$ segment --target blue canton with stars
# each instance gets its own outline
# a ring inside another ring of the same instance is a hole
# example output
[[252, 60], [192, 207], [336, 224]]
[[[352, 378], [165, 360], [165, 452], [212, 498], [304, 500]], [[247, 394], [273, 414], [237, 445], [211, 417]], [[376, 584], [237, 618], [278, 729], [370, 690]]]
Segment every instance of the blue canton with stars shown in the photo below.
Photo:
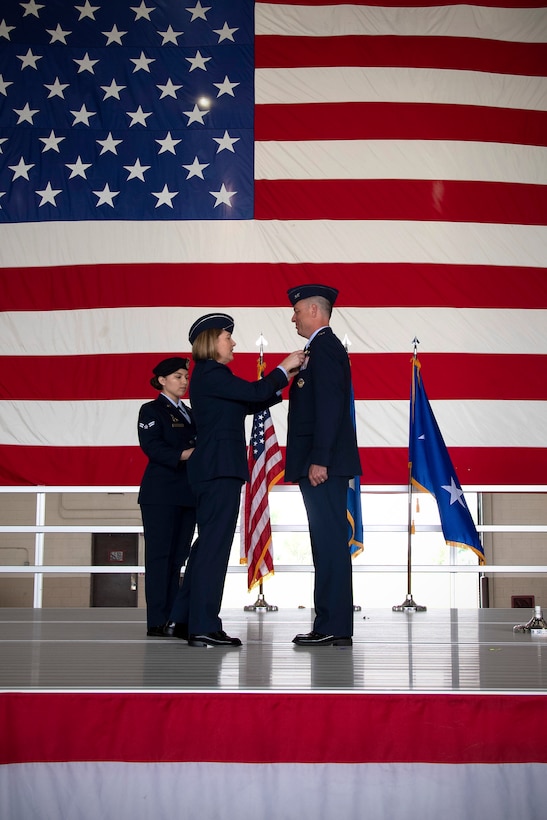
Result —
[[248, 0], [60, 0], [3, 0], [0, 9], [0, 222], [90, 220], [184, 220], [251, 219], [253, 215], [254, 2]]
[[255, 462], [264, 454], [265, 448], [265, 437], [264, 432], [266, 421], [270, 415], [269, 410], [265, 410], [259, 412], [254, 415], [250, 442], [253, 452], [254, 460]]

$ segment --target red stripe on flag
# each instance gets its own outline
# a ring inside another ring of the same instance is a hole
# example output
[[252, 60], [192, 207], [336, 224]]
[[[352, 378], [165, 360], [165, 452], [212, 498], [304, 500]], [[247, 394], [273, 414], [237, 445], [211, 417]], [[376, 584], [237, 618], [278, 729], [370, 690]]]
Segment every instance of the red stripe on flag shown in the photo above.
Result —
[[[29, 366], [24, 357], [4, 357], [2, 361], [3, 380], [0, 384], [0, 400], [49, 401], [70, 401], [132, 399], [152, 400], [157, 394], [148, 384], [154, 366], [173, 352], [85, 356], [43, 356], [35, 363], [39, 371], [39, 379], [22, 378], [22, 374]], [[495, 354], [426, 353], [419, 356], [428, 373], [428, 394], [431, 399], [547, 400], [547, 355]], [[409, 396], [411, 351], [404, 353], [351, 353], [352, 377], [356, 400], [407, 400]], [[237, 353], [231, 368], [235, 374], [253, 381], [256, 376], [256, 353]], [[190, 355], [182, 350], [180, 355]]]
[[257, 105], [255, 109], [255, 137], [257, 141], [334, 140], [376, 139], [477, 141], [542, 146], [547, 145], [547, 111], [540, 111], [467, 105], [416, 103], [358, 102], [333, 103], [325, 102], [302, 105], [280, 104]]
[[488, 40], [466, 37], [443, 37], [384, 35], [377, 36], [351, 35], [332, 37], [286, 37], [278, 35], [262, 35], [256, 38], [255, 59], [257, 68], [316, 67], [320, 53], [320, 66], [333, 67], [341, 66], [400, 67], [450, 69], [533, 76], [544, 76], [547, 57], [547, 46], [543, 43], [526, 43]]
[[[38, 485], [63, 486], [139, 486], [147, 462], [138, 447], [76, 447], [0, 445], [0, 484], [4, 486], [34, 486]], [[547, 448], [506, 447], [449, 447], [449, 452], [461, 485], [495, 484], [502, 485], [544, 485], [547, 472]], [[403, 447], [359, 448], [363, 472], [360, 485], [408, 485], [408, 447]]]
[[256, 219], [343, 219], [437, 221], [547, 225], [547, 186], [472, 181], [366, 179], [362, 180], [278, 180], [257, 180], [255, 184], [256, 197], [255, 214]]
[[[543, 267], [399, 263], [300, 263], [195, 264], [171, 264], [60, 266], [45, 268], [0, 268], [0, 289], [4, 311], [39, 311], [125, 307], [151, 307], [193, 305], [198, 317], [201, 307], [209, 307], [214, 296], [215, 305], [263, 308], [277, 306], [290, 308], [285, 291], [296, 282], [332, 281], [341, 284], [336, 306], [397, 307], [517, 308], [547, 309], [547, 275]], [[180, 343], [187, 347], [185, 328]]]

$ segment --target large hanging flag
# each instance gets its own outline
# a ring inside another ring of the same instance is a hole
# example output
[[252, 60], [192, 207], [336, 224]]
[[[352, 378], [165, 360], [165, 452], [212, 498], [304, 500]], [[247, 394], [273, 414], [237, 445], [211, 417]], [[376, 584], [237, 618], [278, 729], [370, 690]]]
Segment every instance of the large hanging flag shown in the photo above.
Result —
[[[270, 411], [266, 409], [254, 414], [248, 454], [248, 462], [250, 481], [243, 486], [242, 519], [240, 530], [241, 552], [240, 562], [248, 567], [248, 591], [260, 584], [267, 577], [274, 574], [274, 566], [271, 525], [269, 505], [269, 490], [283, 478], [282, 455], [278, 443]], [[263, 373], [263, 364], [259, 362], [259, 374]]]
[[429, 492], [437, 501], [442, 530], [447, 544], [458, 547], [466, 547], [472, 549], [477, 555], [481, 564], [485, 564], [483, 548], [446, 446], [428, 400], [421, 376], [421, 364], [415, 355], [412, 361], [412, 382], [410, 406], [409, 465], [411, 483], [420, 490]]
[[[547, 473], [547, 140], [545, 0], [492, 0], [482, 5], [426, 0], [355, 0], [193, 0], [156, 3], [151, 0], [1, 0], [0, 11], [0, 484], [137, 486], [146, 464], [134, 431], [139, 405], [154, 396], [147, 382], [153, 365], [181, 349], [195, 315], [223, 309], [237, 320], [236, 374], [254, 376], [256, 312], [273, 354], [282, 356], [296, 346], [285, 291], [296, 282], [330, 281], [341, 290], [332, 326], [338, 336], [350, 330], [358, 439], [366, 484], [406, 485], [408, 441], [408, 341], [417, 333], [428, 339], [428, 389], [440, 398], [435, 411], [459, 467], [471, 484], [543, 484]], [[270, 410], [280, 442], [285, 440], [286, 407]]]

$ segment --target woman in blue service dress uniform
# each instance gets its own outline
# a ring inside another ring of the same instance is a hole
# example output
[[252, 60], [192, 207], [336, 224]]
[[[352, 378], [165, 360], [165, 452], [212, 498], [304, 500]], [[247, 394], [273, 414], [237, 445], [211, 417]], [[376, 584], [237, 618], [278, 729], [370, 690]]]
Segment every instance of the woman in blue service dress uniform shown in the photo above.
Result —
[[159, 637], [165, 635], [164, 629], [169, 622], [171, 609], [179, 589], [181, 569], [189, 555], [196, 524], [196, 502], [187, 476], [187, 462], [195, 447], [196, 429], [191, 410], [182, 403], [182, 396], [187, 392], [189, 377], [189, 359], [176, 356], [161, 361], [153, 370], [151, 386], [160, 391], [156, 399], [145, 404], [140, 409], [138, 423], [139, 444], [149, 460], [141, 484], [138, 499], [141, 509], [145, 543], [145, 588], [147, 611], [147, 635]]
[[281, 401], [281, 391], [303, 362], [305, 356], [301, 350], [290, 354], [275, 368], [258, 381], [249, 381], [235, 376], [227, 365], [232, 361], [235, 342], [232, 338], [234, 321], [228, 314], [214, 313], [200, 317], [192, 326], [188, 335], [195, 363], [190, 388], [190, 396], [197, 427], [196, 448], [188, 462], [188, 475], [197, 500], [197, 520], [199, 537], [192, 549], [181, 588], [172, 614], [181, 635], [183, 630], [187, 630], [189, 645], [194, 647], [241, 646], [241, 639], [228, 636], [223, 630], [219, 615], [230, 552], [237, 522], [242, 484], [249, 479], [244, 424], [246, 415], [255, 413]]

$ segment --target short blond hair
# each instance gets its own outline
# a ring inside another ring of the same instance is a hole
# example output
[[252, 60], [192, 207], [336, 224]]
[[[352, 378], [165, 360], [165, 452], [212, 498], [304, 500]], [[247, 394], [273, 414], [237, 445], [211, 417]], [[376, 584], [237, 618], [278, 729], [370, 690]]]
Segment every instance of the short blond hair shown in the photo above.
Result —
[[217, 354], [216, 347], [216, 342], [223, 330], [222, 328], [208, 328], [200, 333], [195, 340], [192, 346], [192, 357], [195, 362], [210, 359], [216, 359]]

